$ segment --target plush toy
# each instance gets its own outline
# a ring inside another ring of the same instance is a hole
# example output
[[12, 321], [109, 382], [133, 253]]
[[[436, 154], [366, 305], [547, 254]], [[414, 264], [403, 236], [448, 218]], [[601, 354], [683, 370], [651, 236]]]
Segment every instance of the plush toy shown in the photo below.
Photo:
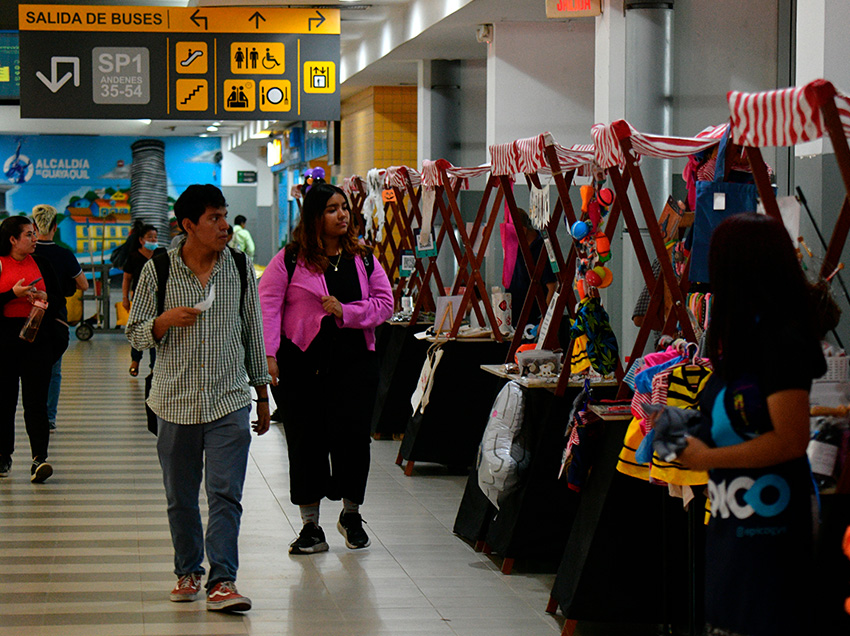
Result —
[[304, 185], [302, 186], [303, 194], [307, 193], [315, 180], [319, 179], [324, 180], [325, 176], [324, 168], [319, 167], [318, 167], [305, 170], [303, 174], [304, 178]]

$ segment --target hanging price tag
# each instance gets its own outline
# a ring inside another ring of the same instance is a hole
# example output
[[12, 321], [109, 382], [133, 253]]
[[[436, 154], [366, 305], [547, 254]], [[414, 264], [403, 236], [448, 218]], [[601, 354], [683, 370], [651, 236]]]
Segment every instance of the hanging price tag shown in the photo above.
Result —
[[559, 273], [559, 268], [554, 249], [549, 236], [548, 230], [544, 228], [541, 232], [544, 242], [551, 268], [554, 273]]
[[410, 276], [415, 268], [416, 257], [412, 251], [408, 250], [405, 250], [401, 252], [400, 261], [399, 273], [401, 277], [405, 278]]

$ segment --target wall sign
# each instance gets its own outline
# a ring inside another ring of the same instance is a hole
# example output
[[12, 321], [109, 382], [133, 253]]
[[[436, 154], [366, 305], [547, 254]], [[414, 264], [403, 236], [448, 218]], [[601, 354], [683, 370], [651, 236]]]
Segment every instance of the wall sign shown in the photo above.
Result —
[[21, 60], [21, 116], [26, 118], [181, 119], [266, 119], [275, 115], [288, 120], [339, 119], [340, 107], [338, 74], [340, 21], [338, 9], [317, 9], [108, 6], [19, 5], [19, 21]]
[[547, 18], [565, 18], [588, 17], [598, 16], [602, 14], [602, 0], [546, 0], [546, 14]]
[[257, 183], [257, 176], [258, 176], [256, 171], [237, 171], [237, 183], [242, 184], [253, 184]]

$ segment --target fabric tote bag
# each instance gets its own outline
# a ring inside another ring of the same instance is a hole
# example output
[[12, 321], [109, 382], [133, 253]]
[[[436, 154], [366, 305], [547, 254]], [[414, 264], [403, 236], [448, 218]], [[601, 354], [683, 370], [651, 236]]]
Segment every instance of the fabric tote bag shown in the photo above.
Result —
[[696, 204], [689, 278], [691, 282], [709, 282], [708, 259], [710, 240], [714, 229], [727, 217], [744, 212], [755, 212], [757, 208], [758, 192], [755, 183], [738, 183], [724, 181], [726, 156], [730, 127], [721, 139], [717, 154], [714, 177], [713, 181], [696, 181]]
[[517, 231], [508, 207], [507, 201], [504, 202], [504, 220], [500, 225], [500, 235], [503, 251], [503, 261], [502, 286], [507, 290], [510, 286], [517, 259], [519, 245]]

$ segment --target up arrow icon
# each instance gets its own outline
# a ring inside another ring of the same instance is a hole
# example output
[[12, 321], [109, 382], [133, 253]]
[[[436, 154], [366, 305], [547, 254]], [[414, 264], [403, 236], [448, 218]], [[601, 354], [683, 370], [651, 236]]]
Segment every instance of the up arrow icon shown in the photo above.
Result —
[[80, 87], [80, 61], [78, 57], [67, 57], [55, 56], [51, 58], [51, 78], [49, 79], [40, 71], [35, 72], [37, 77], [51, 92], [56, 93], [72, 76], [72, 72], [67, 72], [59, 79], [57, 79], [59, 64], [66, 63], [73, 65], [73, 74], [74, 86]]

